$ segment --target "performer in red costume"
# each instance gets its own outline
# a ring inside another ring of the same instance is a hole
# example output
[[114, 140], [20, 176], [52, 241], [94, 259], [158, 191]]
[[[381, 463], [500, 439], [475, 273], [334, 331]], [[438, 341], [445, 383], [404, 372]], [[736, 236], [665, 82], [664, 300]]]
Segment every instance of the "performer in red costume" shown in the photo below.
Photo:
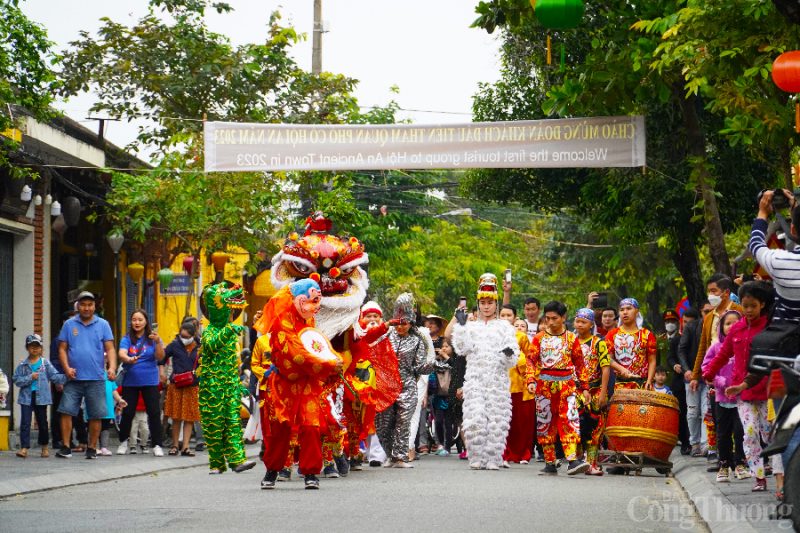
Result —
[[279, 291], [265, 306], [263, 315], [256, 326], [263, 332], [269, 333], [273, 365], [269, 378], [270, 428], [264, 430], [266, 450], [263, 458], [268, 471], [261, 483], [262, 489], [274, 489], [278, 474], [284, 467], [289, 449], [293, 425], [298, 427], [298, 433], [300, 470], [305, 474], [305, 489], [319, 489], [319, 483], [316, 476], [323, 468], [320, 429], [321, 412], [318, 400], [322, 392], [322, 383], [333, 373], [341, 373], [343, 366], [342, 358], [333, 351], [327, 339], [315, 327], [314, 315], [319, 311], [322, 294], [319, 285], [315, 280], [306, 279], [288, 285]]

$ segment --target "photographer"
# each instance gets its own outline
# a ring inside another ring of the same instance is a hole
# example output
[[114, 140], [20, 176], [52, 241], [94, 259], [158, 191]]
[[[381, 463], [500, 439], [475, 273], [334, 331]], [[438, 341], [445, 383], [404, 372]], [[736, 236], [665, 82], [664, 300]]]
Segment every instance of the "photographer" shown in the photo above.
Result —
[[[781, 197], [774, 191], [770, 190], [764, 192], [760, 200], [758, 216], [753, 222], [749, 244], [749, 250], [759, 265], [771, 275], [776, 294], [776, 302], [773, 322], [789, 322], [800, 323], [800, 252], [796, 249], [792, 251], [777, 249], [769, 249], [767, 244], [768, 218], [773, 212], [773, 201], [777, 202]], [[788, 199], [788, 203], [791, 208], [791, 236], [798, 239], [798, 232], [794, 222], [800, 220], [800, 208], [791, 192], [782, 189], [783, 196]], [[774, 203], [779, 209], [781, 204]]]

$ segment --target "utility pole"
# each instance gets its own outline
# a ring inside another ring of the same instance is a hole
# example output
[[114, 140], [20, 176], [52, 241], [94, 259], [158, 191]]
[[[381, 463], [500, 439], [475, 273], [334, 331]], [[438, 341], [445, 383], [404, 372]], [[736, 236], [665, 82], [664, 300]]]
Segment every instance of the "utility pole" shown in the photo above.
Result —
[[312, 47], [312, 74], [316, 75], [320, 75], [322, 71], [322, 35], [323, 31], [322, 12], [322, 0], [314, 0], [314, 21]]

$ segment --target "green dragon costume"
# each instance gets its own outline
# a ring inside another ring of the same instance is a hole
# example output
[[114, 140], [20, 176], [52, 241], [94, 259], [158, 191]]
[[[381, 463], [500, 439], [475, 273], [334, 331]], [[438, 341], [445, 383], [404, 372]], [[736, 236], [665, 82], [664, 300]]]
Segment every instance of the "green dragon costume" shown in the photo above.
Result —
[[246, 460], [240, 416], [240, 399], [250, 393], [240, 384], [238, 370], [237, 339], [247, 328], [231, 324], [232, 309], [245, 307], [243, 289], [237, 284], [229, 288], [224, 283], [205, 286], [202, 294], [210, 323], [204, 330], [202, 336], [202, 357], [199, 372], [199, 406], [209, 458], [210, 473], [221, 473], [227, 470], [227, 465], [239, 472], [252, 468], [256, 462]]

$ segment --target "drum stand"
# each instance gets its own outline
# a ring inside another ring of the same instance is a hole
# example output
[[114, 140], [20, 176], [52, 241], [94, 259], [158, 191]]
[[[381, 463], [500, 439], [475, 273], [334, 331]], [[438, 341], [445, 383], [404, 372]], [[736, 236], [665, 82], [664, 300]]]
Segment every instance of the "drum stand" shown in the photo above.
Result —
[[640, 476], [643, 468], [654, 468], [658, 473], [666, 475], [666, 477], [674, 477], [672, 472], [673, 462], [662, 460], [640, 452], [631, 452], [611, 450], [605, 450], [606, 458], [599, 464], [609, 467], [619, 467], [625, 469], [625, 476], [631, 470], [635, 470], [635, 475]]

